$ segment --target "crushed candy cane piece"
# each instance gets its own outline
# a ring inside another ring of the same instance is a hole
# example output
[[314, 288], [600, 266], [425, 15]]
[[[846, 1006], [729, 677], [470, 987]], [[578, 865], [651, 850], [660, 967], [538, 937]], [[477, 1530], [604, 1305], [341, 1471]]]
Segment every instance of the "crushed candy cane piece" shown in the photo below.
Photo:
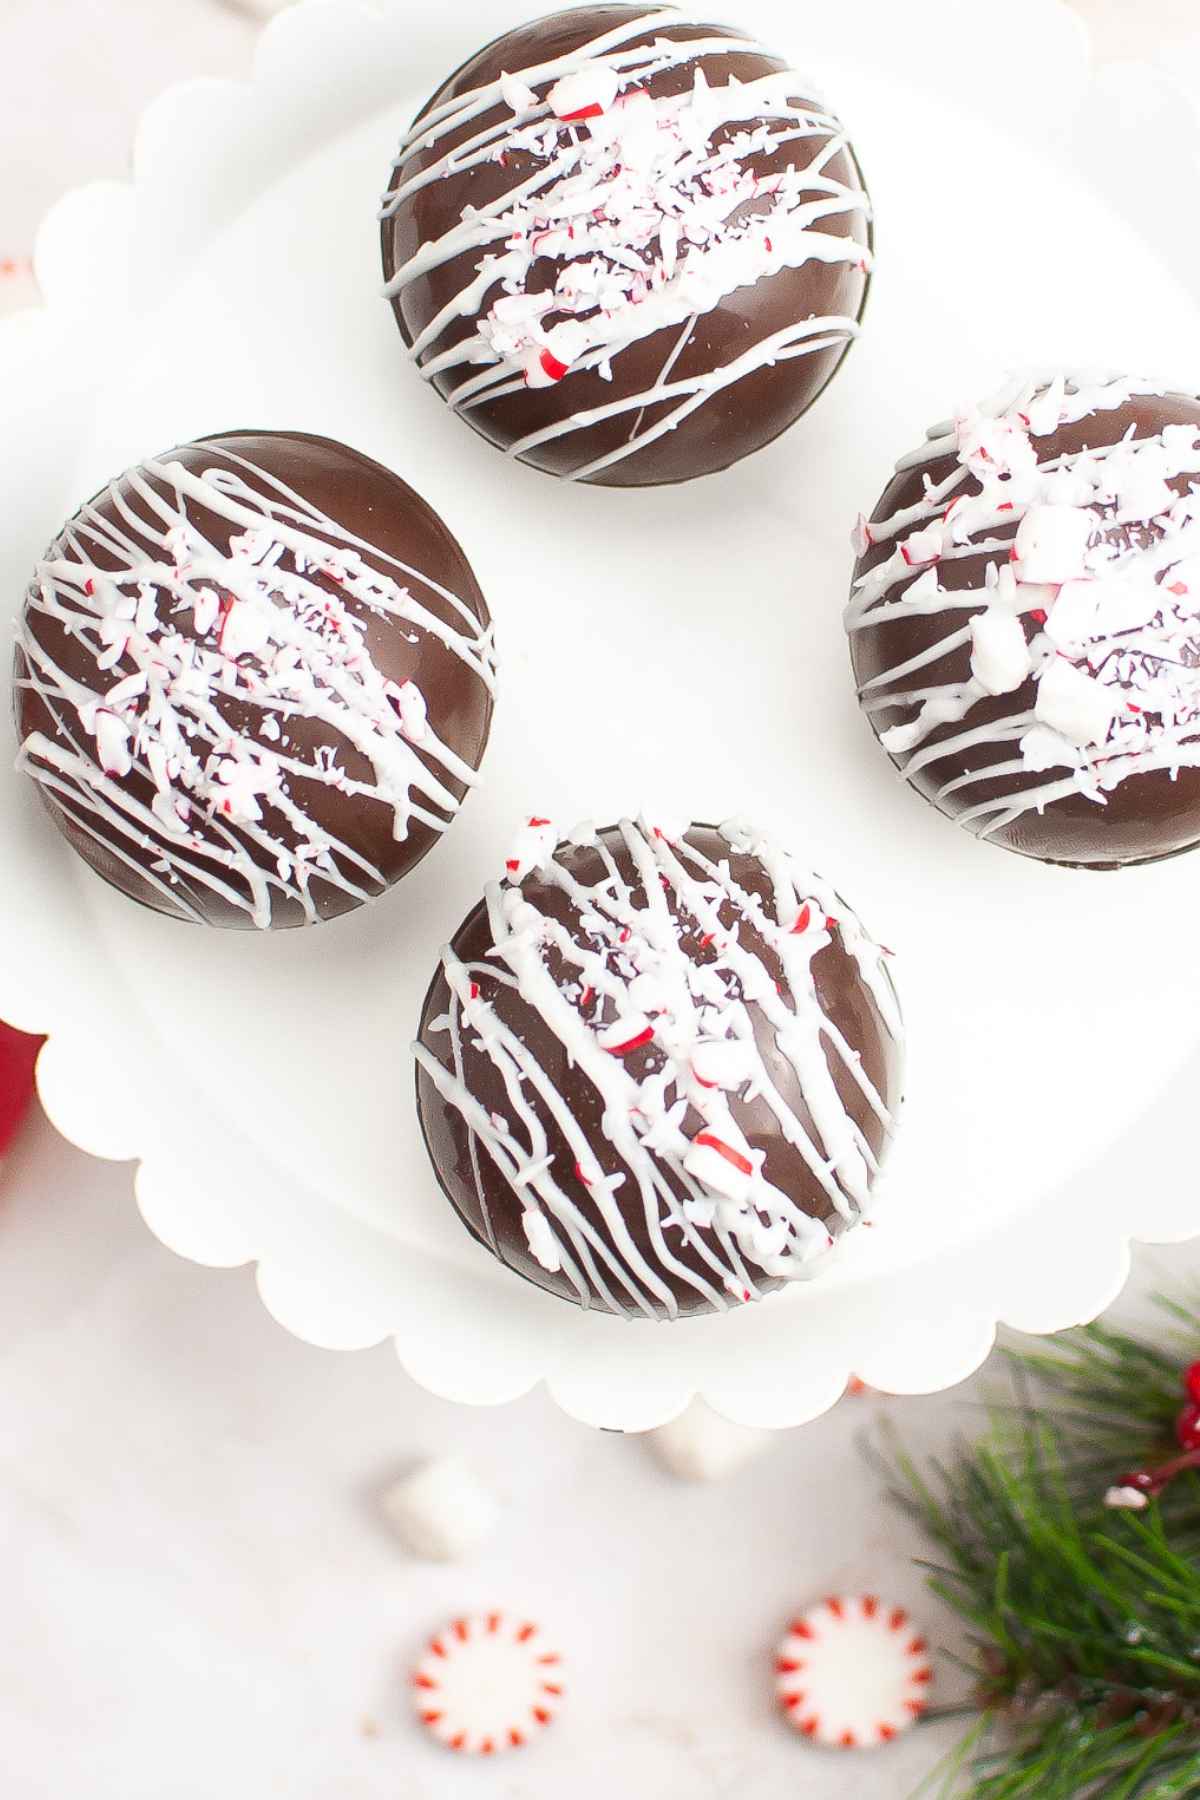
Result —
[[592, 62], [586, 67], [562, 78], [551, 87], [548, 97], [550, 107], [558, 118], [565, 121], [581, 120], [599, 116], [613, 105], [619, 89], [619, 77], [613, 68], [598, 62]]
[[505, 865], [508, 876], [515, 883], [519, 883], [529, 873], [551, 859], [560, 837], [550, 820], [538, 817], [530, 817], [518, 832], [508, 854]]
[[935, 564], [940, 558], [944, 549], [944, 538], [942, 532], [935, 526], [911, 533], [902, 543], [900, 549], [903, 561], [911, 567], [923, 568]]

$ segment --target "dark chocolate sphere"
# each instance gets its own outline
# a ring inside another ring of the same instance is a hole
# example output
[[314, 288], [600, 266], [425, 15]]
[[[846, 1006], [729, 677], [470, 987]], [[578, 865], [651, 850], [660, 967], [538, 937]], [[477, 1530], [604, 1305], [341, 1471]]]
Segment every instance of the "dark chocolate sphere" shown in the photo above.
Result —
[[1200, 843], [1200, 401], [1131, 380], [1079, 374], [1020, 380], [987, 404], [931, 431], [925, 446], [901, 463], [869, 522], [860, 522], [855, 590], [847, 617], [859, 698], [896, 766], [928, 800], [981, 838], [1049, 862], [1104, 870], [1165, 858]]
[[560, 477], [631, 486], [678, 482], [727, 467], [777, 437], [807, 409], [826, 386], [859, 328], [871, 262], [868, 202], [855, 158], [839, 122], [812, 98], [812, 83], [735, 29], [687, 21], [672, 9], [593, 5], [561, 12], [508, 33], [474, 56], [429, 100], [400, 147], [384, 204], [381, 240], [387, 288], [401, 332], [427, 381], [481, 434], [519, 459]]
[[551, 1294], [618, 1314], [679, 1317], [743, 1303], [822, 1266], [840, 1233], [861, 1219], [894, 1127], [900, 1100], [903, 1033], [885, 956], [832, 888], [759, 835], [740, 825], [674, 828], [627, 820], [599, 833], [585, 827], [562, 840], [548, 821], [532, 819], [522, 832], [504, 883], [492, 885], [455, 935], [427, 994], [416, 1045], [418, 1114], [437, 1180], [468, 1229], [504, 1263]]
[[15, 704], [22, 765], [36, 781], [54, 821], [83, 858], [115, 887], [149, 907], [182, 919], [224, 926], [292, 926], [335, 917], [380, 894], [416, 864], [452, 820], [481, 762], [490, 728], [494, 672], [488, 611], [461, 549], [436, 514], [389, 470], [337, 442], [301, 434], [246, 431], [186, 444], [125, 473], [83, 507], [47, 551], [27, 592], [15, 655]]

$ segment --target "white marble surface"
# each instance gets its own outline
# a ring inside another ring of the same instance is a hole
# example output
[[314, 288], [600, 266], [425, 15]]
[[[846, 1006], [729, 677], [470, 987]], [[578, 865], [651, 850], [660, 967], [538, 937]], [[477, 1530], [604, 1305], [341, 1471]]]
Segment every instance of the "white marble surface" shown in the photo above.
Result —
[[[940, 1448], [970, 1422], [977, 1385], [923, 1402], [849, 1401], [719, 1486], [675, 1484], [636, 1442], [593, 1433], [559, 1416], [541, 1394], [498, 1412], [463, 1412], [414, 1389], [386, 1350], [339, 1358], [289, 1340], [261, 1311], [248, 1271], [219, 1275], [180, 1263], [147, 1236], [129, 1200], [129, 1169], [90, 1163], [34, 1119], [0, 1177], [0, 1783], [4, 1800], [361, 1800], [628, 1796], [632, 1799], [902, 1800], [953, 1734], [949, 1726], [925, 1727], [873, 1758], [820, 1755], [798, 1744], [770, 1715], [770, 1648], [792, 1608], [833, 1589], [875, 1589], [922, 1612], [937, 1644], [953, 1644], [950, 1622], [922, 1599], [908, 1529], [887, 1510], [855, 1440], [885, 1410], [916, 1448]], [[37, 217], [62, 188], [94, 174], [120, 173], [136, 112], [169, 79], [244, 67], [253, 25], [214, 0], [3, 0], [0, 27], [0, 259], [25, 252]], [[402, 1670], [424, 1633], [457, 1610], [496, 1604], [531, 1612], [559, 1635], [570, 1658], [571, 1698], [562, 1723], [534, 1754], [485, 1769], [462, 1766], [425, 1744], [409, 1725]], [[470, 1454], [506, 1504], [501, 1535], [475, 1563], [447, 1568], [411, 1561], [376, 1515], [376, 1496], [408, 1462], [452, 1449]], [[1136, 8], [1136, 27], [1177, 70], [1200, 66], [1200, 41], [1185, 41], [1193, 0], [1162, 0]], [[1187, 1084], [1153, 1120], [1154, 1164], [1189, 1180]], [[1140, 1314], [1153, 1285], [1196, 1275], [1200, 1247], [1143, 1256], [1125, 1305]], [[1135, 10], [1128, 0], [1090, 0], [1112, 50], [1128, 51]], [[1136, 1192], [1141, 1148], [1131, 1143], [1108, 1174]]]
[[[886, 1413], [917, 1451], [940, 1451], [975, 1422], [979, 1383], [929, 1400], [849, 1399], [720, 1485], [680, 1485], [660, 1469], [642, 1443], [574, 1425], [538, 1394], [504, 1410], [466, 1412], [416, 1390], [385, 1350], [345, 1357], [309, 1349], [289, 1338], [262, 1311], [248, 1271], [215, 1274], [178, 1261], [149, 1238], [129, 1202], [127, 1168], [88, 1162], [35, 1118], [0, 1178], [0, 1734], [3, 1800], [380, 1800], [562, 1799], [697, 1800], [902, 1800], [955, 1735], [953, 1725], [925, 1726], [873, 1756], [812, 1752], [775, 1720], [770, 1704], [770, 1652], [791, 1610], [831, 1591], [876, 1591], [914, 1609], [942, 1649], [958, 1643], [951, 1621], [922, 1595], [912, 1530], [889, 1509], [862, 1455], [861, 1436]], [[428, 1631], [456, 1612], [496, 1605], [530, 1613], [561, 1639], [569, 1659], [569, 1706], [538, 1749], [501, 1766], [465, 1766], [425, 1742], [409, 1722], [403, 1670]], [[377, 1513], [378, 1496], [411, 1461], [453, 1449], [470, 1457], [504, 1504], [500, 1534], [473, 1563], [445, 1566], [411, 1560]], [[1131, 1300], [1200, 1272], [1200, 1251], [1144, 1256]], [[939, 1699], [954, 1698], [954, 1676], [944, 1666]]]

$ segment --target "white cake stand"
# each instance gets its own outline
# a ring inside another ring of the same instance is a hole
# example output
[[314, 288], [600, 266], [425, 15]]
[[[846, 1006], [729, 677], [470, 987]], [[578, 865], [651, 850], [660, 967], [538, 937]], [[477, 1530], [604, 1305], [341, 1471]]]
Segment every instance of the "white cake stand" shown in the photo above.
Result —
[[[51, 1035], [39, 1070], [44, 1101], [62, 1133], [97, 1155], [135, 1160], [138, 1204], [163, 1241], [202, 1263], [257, 1262], [264, 1302], [297, 1335], [342, 1348], [393, 1338], [406, 1368], [427, 1387], [460, 1401], [502, 1402], [544, 1379], [565, 1409], [591, 1423], [639, 1430], [671, 1417], [694, 1391], [745, 1423], [795, 1424], [831, 1405], [851, 1372], [898, 1392], [949, 1386], [982, 1360], [999, 1319], [1044, 1331], [1096, 1314], [1124, 1280], [1130, 1235], [1168, 1240], [1200, 1232], [1200, 1193], [1107, 1153], [1162, 1097], [1200, 1042], [1199, 858], [1104, 878], [1037, 867], [967, 839], [900, 785], [856, 711], [839, 617], [850, 566], [849, 527], [926, 424], [1024, 361], [1123, 364], [1200, 387], [1200, 315], [1184, 284], [1197, 273], [1166, 222], [1186, 216], [1198, 123], [1146, 70], [1093, 78], [1081, 27], [1055, 0], [1006, 0], [1004, 30], [976, 65], [956, 0], [850, 0], [801, 28], [789, 0], [744, 0], [743, 21], [816, 75], [851, 128], [878, 205], [879, 272], [866, 335], [818, 409], [775, 446], [726, 475], [673, 491], [576, 490], [509, 463], [452, 418], [407, 366], [379, 285], [373, 209], [403, 122], [449, 68], [520, 15], [506, 0], [462, 5], [440, 22], [358, 0], [309, 0], [265, 32], [252, 84], [198, 83], [170, 91], [143, 120], [132, 185], [80, 189], [45, 221], [36, 256], [47, 308], [0, 327], [4, 587], [15, 604], [37, 553], [79, 501], [127, 463], [203, 432], [257, 425], [327, 432], [379, 457], [415, 483], [464, 541], [497, 618], [505, 674], [482, 788], [435, 854], [378, 907], [315, 932], [267, 936], [194, 932], [131, 907], [76, 863], [5, 756], [0, 776], [0, 1016]], [[878, 1218], [827, 1278], [733, 1315], [658, 1327], [583, 1314], [517, 1281], [469, 1241], [439, 1196], [416, 1135], [408, 1043], [436, 952], [496, 867], [521, 815], [607, 819], [648, 804], [703, 818], [748, 812], [824, 869], [893, 948], [912, 1041], [908, 1117]]]

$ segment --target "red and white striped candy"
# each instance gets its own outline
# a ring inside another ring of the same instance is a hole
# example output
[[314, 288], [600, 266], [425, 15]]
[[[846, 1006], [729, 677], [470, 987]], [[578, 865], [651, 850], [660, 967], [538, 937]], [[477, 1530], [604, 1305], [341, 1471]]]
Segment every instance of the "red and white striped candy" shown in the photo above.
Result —
[[828, 1599], [794, 1621], [780, 1647], [776, 1665], [778, 1698], [792, 1727], [817, 1744], [843, 1748], [872, 1747], [886, 1743], [913, 1724], [926, 1708], [932, 1674], [926, 1643], [902, 1608], [889, 1608], [873, 1596]]
[[606, 65], [597, 63], [563, 77], [552, 86], [548, 95], [549, 105], [558, 118], [565, 120], [583, 120], [599, 116], [614, 104], [620, 84], [616, 72]]
[[560, 1654], [545, 1642], [537, 1626], [495, 1612], [458, 1618], [433, 1638], [412, 1677], [416, 1714], [428, 1730], [450, 1750], [486, 1755], [521, 1747], [537, 1737], [556, 1717], [563, 1695]]
[[551, 821], [543, 817], [531, 816], [518, 831], [510, 849], [505, 866], [507, 877], [512, 883], [519, 883], [531, 871], [542, 866], [553, 854], [559, 840], [559, 834]]
[[597, 1035], [598, 1045], [610, 1054], [619, 1057], [643, 1046], [652, 1040], [654, 1033], [653, 1022], [642, 1012], [627, 1012], [602, 1028]]
[[909, 534], [900, 547], [903, 559], [910, 567], [923, 567], [935, 564], [939, 561], [944, 549], [944, 535], [936, 525]]

